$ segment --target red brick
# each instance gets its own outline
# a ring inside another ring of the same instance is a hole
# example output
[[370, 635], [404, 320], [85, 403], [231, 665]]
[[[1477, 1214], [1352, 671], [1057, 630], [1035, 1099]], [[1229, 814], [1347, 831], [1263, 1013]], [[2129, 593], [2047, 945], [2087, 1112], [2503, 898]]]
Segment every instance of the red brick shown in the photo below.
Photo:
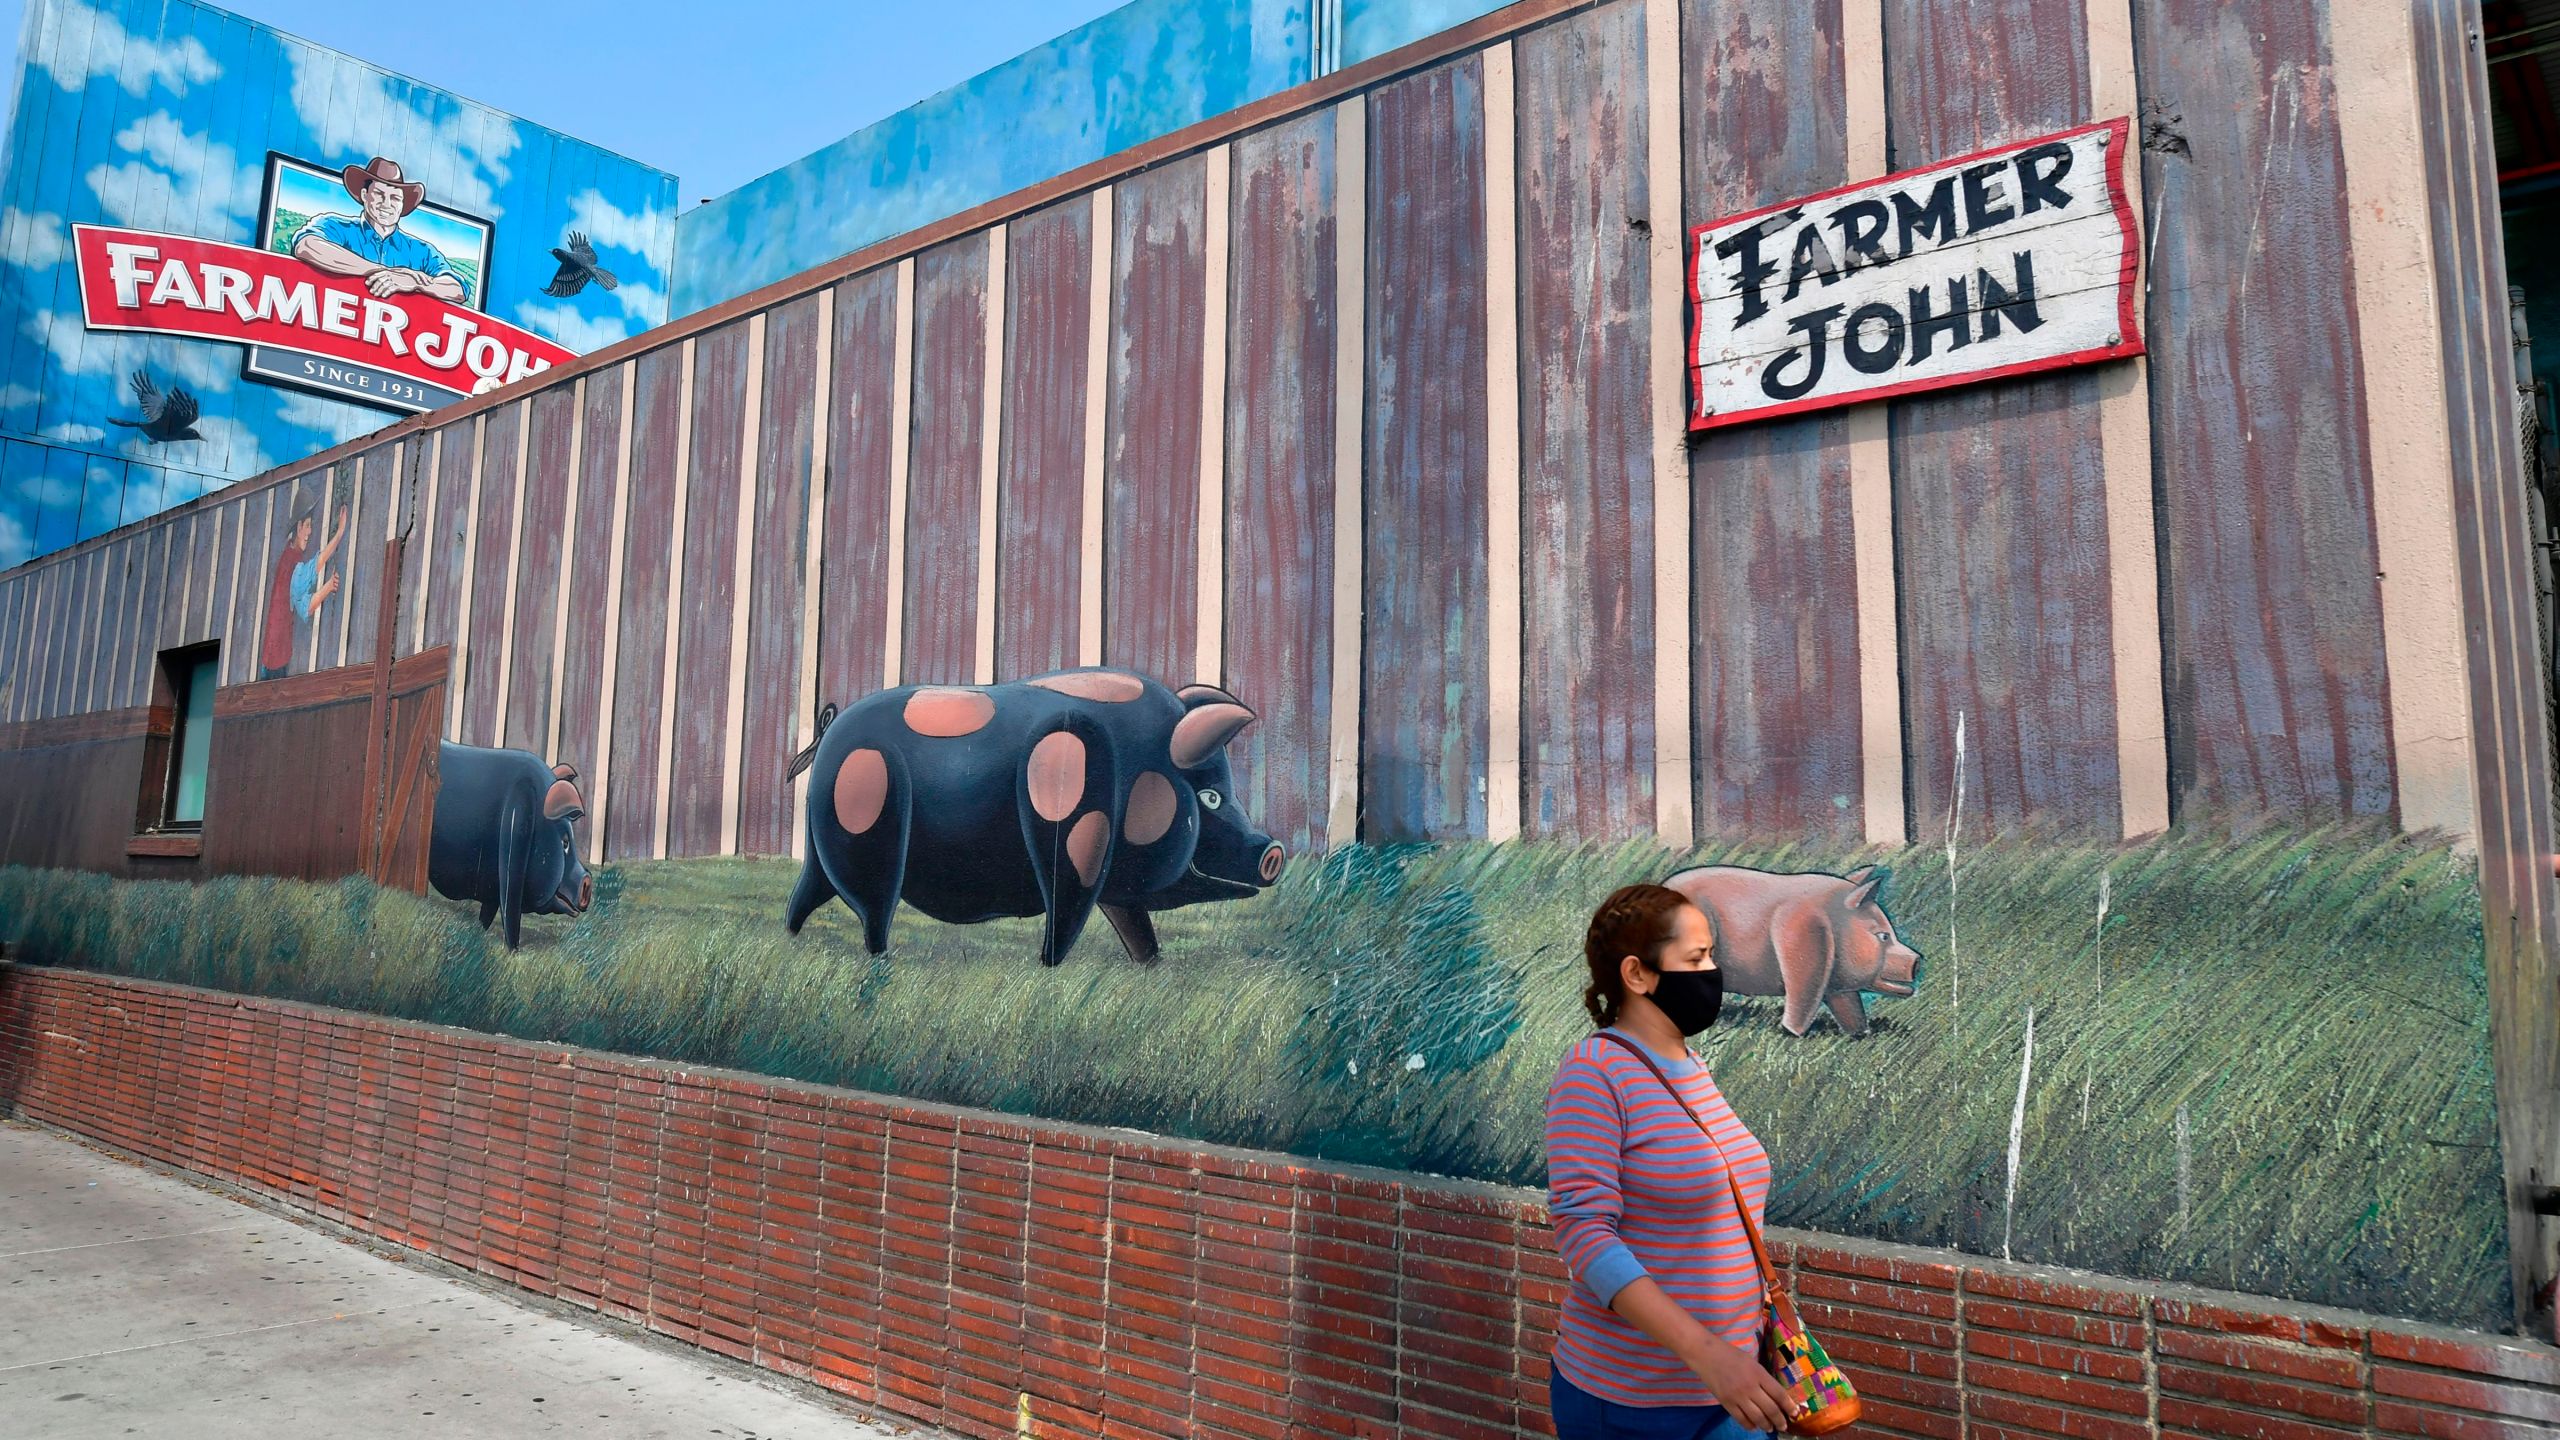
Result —
[[2497, 1417], [2560, 1423], [2560, 1393], [2537, 1388], [2497, 1383], [2437, 1372], [2408, 1369], [2393, 1365], [2376, 1366], [2371, 1383], [2376, 1395], [2480, 1412]]
[[2066, 1437], [2070, 1440], [2148, 1440], [2148, 1427], [2144, 1422], [2119, 1416], [2094, 1413], [2014, 1396], [1976, 1391], [1968, 1396], [1968, 1413], [1978, 1421], [1994, 1425], [2005, 1425], [2048, 1436]]
[[2082, 1375], [2109, 1382], [2139, 1385], [2145, 1380], [2145, 1364], [2139, 1355], [2099, 1348], [2040, 1340], [1997, 1331], [1973, 1330], [1966, 1335], [1967, 1352], [1996, 1360]]
[[1956, 1300], [1953, 1294], [1868, 1279], [1814, 1273], [1797, 1276], [1796, 1292], [1801, 1298], [1952, 1321], [1956, 1313]]
[[2158, 1418], [2162, 1435], [2213, 1437], [2217, 1440], [2352, 1440], [2362, 1434], [2361, 1427], [2349, 1429], [2320, 1425], [2310, 1421], [2213, 1405], [2165, 1394], [2159, 1399]]
[[2161, 1356], [2348, 1389], [2359, 1389], [2364, 1383], [2364, 1363], [2359, 1355], [2297, 1344], [2165, 1327], [2155, 1337], [2155, 1347]]
[[2264, 1337], [2329, 1349], [2362, 1350], [2368, 1333], [2359, 1327], [2341, 1326], [2311, 1318], [2230, 1308], [2209, 1303], [2161, 1298], [2154, 1303], [2153, 1314], [2160, 1325]]
[[2345, 1391], [2297, 1384], [2233, 1371], [2206, 1369], [2164, 1363], [2158, 1368], [2159, 1386], [2164, 1395], [2173, 1393], [2194, 1398], [2333, 1421], [2347, 1426], [2361, 1426], [2365, 1413], [2365, 1398], [2361, 1391]]
[[[1955, 1414], [1862, 1396], [1862, 1420], [1857, 1428], [1861, 1432], [1912, 1437], [1916, 1440], [1961, 1440], [1962, 1426]], [[1976, 1436], [1988, 1440], [1994, 1427], [1976, 1426]]]
[[2144, 1346], [2145, 1328], [2137, 1321], [2104, 1318], [2065, 1311], [2000, 1303], [1968, 1301], [1963, 1310], [1967, 1325], [2126, 1350], [2139, 1350]]
[[2502, 1419], [2386, 1400], [2376, 1402], [2373, 1415], [2376, 1432], [2392, 1436], [2426, 1437], [2430, 1440], [2560, 1440], [2560, 1429], [2520, 1420]]
[[2560, 1388], [2560, 1350], [2488, 1336], [2461, 1339], [2376, 1329], [2369, 1335], [2375, 1359], [2397, 1360], [2430, 1367]]

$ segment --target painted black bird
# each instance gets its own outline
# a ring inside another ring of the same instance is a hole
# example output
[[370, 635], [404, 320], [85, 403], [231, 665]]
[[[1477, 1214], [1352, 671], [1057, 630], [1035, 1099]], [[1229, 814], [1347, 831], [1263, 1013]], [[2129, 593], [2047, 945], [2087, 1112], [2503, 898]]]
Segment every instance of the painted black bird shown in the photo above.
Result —
[[200, 414], [198, 401], [186, 389], [173, 387], [164, 397], [145, 370], [136, 370], [129, 379], [143, 416], [140, 420], [109, 417], [112, 424], [141, 430], [147, 441], [157, 443], [204, 439], [193, 427]]
[[618, 287], [616, 275], [597, 264], [597, 254], [585, 233], [573, 231], [568, 233], [566, 249], [555, 247], [550, 252], [561, 266], [543, 293], [557, 297], [568, 297], [579, 293], [591, 279], [609, 291]]

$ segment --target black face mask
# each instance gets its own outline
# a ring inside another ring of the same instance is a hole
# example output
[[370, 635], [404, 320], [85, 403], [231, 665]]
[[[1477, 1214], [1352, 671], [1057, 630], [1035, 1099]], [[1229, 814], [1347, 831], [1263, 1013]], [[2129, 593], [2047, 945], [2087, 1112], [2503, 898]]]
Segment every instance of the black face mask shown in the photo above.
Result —
[[1719, 1015], [1724, 992], [1721, 970], [1661, 971], [1658, 976], [1660, 983], [1649, 995], [1653, 1003], [1663, 1011], [1684, 1038], [1694, 1036], [1713, 1026]]

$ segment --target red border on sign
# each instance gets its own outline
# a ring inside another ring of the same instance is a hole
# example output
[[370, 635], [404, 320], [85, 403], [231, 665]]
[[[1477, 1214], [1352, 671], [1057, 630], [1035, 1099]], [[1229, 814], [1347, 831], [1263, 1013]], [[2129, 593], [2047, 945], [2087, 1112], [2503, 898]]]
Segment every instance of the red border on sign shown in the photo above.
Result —
[[[2138, 326], [2134, 290], [2139, 268], [2138, 233], [2124, 179], [2125, 154], [2130, 142], [2130, 117], [2116, 118], [1998, 145], [1693, 225], [1688, 234], [1688, 278], [1685, 288], [1692, 310], [1687, 347], [1691, 434], [1719, 428], [2143, 354], [2147, 348]], [[2110, 132], [2106, 165], [2107, 193], [2122, 238], [2123, 250], [2117, 281], [2120, 343], [1984, 370], [1910, 381], [1722, 415], [1700, 415], [1697, 378], [1700, 367], [1699, 245], [1705, 233], [1753, 218], [2052, 141], [2076, 139], [2100, 131]]]

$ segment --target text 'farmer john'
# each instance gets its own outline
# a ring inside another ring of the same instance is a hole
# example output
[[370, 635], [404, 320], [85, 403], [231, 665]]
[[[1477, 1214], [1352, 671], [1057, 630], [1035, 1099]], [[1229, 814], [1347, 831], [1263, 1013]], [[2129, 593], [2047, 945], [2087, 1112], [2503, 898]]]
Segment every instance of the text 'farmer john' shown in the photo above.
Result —
[[1804, 410], [2139, 353], [2142, 347], [2134, 321], [2135, 230], [2122, 179], [2128, 122], [2118, 119], [1791, 202], [1696, 228], [1691, 245], [1693, 428], [1708, 428]]

